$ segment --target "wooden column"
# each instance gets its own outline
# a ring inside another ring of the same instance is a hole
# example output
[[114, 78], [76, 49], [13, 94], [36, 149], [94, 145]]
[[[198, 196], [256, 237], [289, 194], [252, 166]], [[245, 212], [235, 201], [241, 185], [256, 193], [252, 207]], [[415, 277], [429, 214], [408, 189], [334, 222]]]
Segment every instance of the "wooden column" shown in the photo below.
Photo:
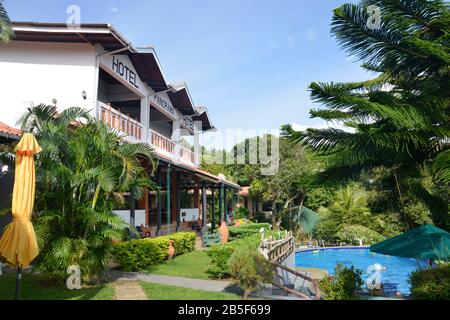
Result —
[[228, 208], [227, 193], [227, 188], [224, 188], [224, 199], [223, 197], [224, 201], [224, 221], [227, 222], [228, 222], [228, 218], [229, 212]]
[[235, 191], [236, 190], [232, 189], [231, 207], [231, 217], [233, 217], [233, 220], [236, 216], [236, 211], [235, 213], [236, 207], [236, 203], [235, 205], [236, 196]]
[[212, 193], [211, 202], [211, 233], [214, 233], [215, 228], [216, 224], [215, 215], [215, 199], [214, 184], [211, 189]]
[[224, 186], [221, 182], [219, 185], [219, 224], [221, 224], [224, 219], [224, 200], [223, 202], [224, 196]]
[[171, 195], [171, 219], [171, 223], [175, 221], [177, 221], [177, 209], [178, 203], [177, 205], [178, 199], [178, 185], [177, 172], [174, 168], [171, 177], [172, 182]]
[[149, 203], [149, 191], [146, 187], [144, 190], [145, 194], [144, 195], [145, 207], [146, 223], [146, 227], [150, 226], [150, 220]]
[[176, 231], [179, 232], [181, 225], [180, 207], [181, 205], [181, 187], [180, 172], [177, 172], [176, 175], [176, 218], [177, 224]]
[[170, 235], [171, 214], [171, 167], [171, 166], [169, 163], [167, 170], [166, 177], [166, 184], [167, 188], [166, 197], [166, 207], [167, 225], [167, 234]]
[[204, 229], [207, 225], [207, 195], [206, 186], [204, 182], [202, 185], [202, 225]]
[[194, 208], [200, 208], [200, 201], [199, 196], [200, 192], [199, 179], [198, 177], [194, 177], [195, 182], [194, 191]]
[[158, 175], [157, 173], [158, 181], [158, 187], [159, 187], [157, 191], [157, 230], [156, 234], [157, 236], [161, 236], [162, 222], [162, 194], [161, 190], [162, 186], [162, 177], [160, 169], [158, 169]]
[[135, 199], [135, 189], [136, 188], [132, 187], [130, 193], [130, 223], [132, 227], [135, 227], [135, 210], [136, 206]]

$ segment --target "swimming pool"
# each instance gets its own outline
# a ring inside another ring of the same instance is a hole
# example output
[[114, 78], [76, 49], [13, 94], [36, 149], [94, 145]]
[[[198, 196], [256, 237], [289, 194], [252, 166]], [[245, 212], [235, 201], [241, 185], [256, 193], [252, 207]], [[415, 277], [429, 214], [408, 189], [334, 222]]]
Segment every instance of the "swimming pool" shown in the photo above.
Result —
[[408, 282], [409, 276], [412, 272], [419, 268], [415, 259], [410, 259], [370, 253], [369, 248], [338, 248], [334, 249], [322, 249], [318, 251], [296, 252], [296, 267], [318, 268], [326, 270], [332, 275], [337, 264], [340, 263], [348, 267], [352, 266], [363, 271], [363, 280], [368, 279], [367, 268], [377, 262], [388, 269], [382, 273], [382, 282], [385, 287], [385, 293], [389, 295], [395, 295], [397, 291], [405, 295], [410, 295], [410, 286]]

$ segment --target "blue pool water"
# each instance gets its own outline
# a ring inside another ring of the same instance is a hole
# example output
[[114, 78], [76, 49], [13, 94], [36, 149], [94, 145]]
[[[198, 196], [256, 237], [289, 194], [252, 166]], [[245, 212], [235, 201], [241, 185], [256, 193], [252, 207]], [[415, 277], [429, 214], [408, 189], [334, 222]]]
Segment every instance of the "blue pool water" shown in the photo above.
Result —
[[410, 295], [410, 286], [408, 282], [409, 276], [412, 272], [418, 269], [417, 260], [370, 253], [368, 249], [327, 249], [317, 252], [309, 251], [296, 253], [296, 266], [301, 267], [318, 268], [326, 270], [332, 275], [337, 264], [339, 263], [348, 267], [352, 266], [363, 271], [363, 280], [365, 281], [369, 276], [366, 272], [368, 267], [377, 263], [388, 269], [382, 273], [382, 282], [385, 288], [385, 293], [389, 295], [395, 295], [398, 291], [405, 295]]

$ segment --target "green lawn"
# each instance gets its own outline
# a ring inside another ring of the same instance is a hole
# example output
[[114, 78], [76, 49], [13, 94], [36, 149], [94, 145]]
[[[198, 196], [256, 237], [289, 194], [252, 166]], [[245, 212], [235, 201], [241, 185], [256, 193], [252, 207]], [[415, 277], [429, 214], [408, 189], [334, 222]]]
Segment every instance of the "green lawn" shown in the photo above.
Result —
[[207, 256], [206, 251], [202, 250], [198, 250], [177, 257], [173, 259], [168, 261], [163, 264], [155, 266], [148, 270], [149, 273], [171, 276], [176, 276], [192, 278], [197, 279], [211, 279], [209, 275], [206, 272], [212, 260]]
[[149, 300], [239, 300], [242, 298], [239, 296], [234, 294], [218, 292], [211, 292], [179, 287], [174, 286], [170, 286], [158, 284], [140, 282], [142, 288], [146, 294]]
[[[53, 287], [41, 285], [37, 280], [36, 276], [28, 274], [22, 274], [21, 299], [24, 300], [113, 300], [115, 295], [114, 289], [112, 285], [108, 284], [93, 288], [77, 290], [69, 290], [64, 287]], [[6, 275], [0, 276], [0, 300], [10, 300], [14, 299], [15, 289], [15, 274], [8, 274]]]

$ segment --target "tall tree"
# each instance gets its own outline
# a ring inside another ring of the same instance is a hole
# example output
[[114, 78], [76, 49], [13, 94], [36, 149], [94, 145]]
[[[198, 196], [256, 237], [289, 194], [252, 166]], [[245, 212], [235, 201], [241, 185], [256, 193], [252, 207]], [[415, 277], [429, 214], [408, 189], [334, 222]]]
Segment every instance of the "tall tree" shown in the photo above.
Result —
[[10, 19], [2, 3], [0, 1], [0, 42], [7, 42], [12, 39], [14, 35], [14, 31], [13, 31]]
[[[441, 153], [449, 149], [450, 121], [450, 8], [447, 2], [440, 0], [364, 0], [357, 4], [346, 4], [335, 10], [332, 23], [332, 33], [347, 52], [361, 60], [364, 68], [377, 74], [374, 79], [355, 83], [312, 83], [310, 87], [312, 100], [323, 104], [326, 108], [311, 110], [311, 117], [340, 123], [351, 130], [334, 129], [309, 129], [303, 132], [295, 132], [291, 126], [283, 126], [283, 134], [293, 141], [301, 143], [328, 157], [334, 168], [348, 168], [357, 171], [382, 165], [393, 169], [397, 184], [414, 184], [414, 189], [420, 189], [415, 180], [405, 181], [411, 176], [419, 176], [423, 167], [427, 165]], [[369, 7], [375, 5], [379, 10], [380, 27], [375, 27], [369, 23], [372, 18]]]

